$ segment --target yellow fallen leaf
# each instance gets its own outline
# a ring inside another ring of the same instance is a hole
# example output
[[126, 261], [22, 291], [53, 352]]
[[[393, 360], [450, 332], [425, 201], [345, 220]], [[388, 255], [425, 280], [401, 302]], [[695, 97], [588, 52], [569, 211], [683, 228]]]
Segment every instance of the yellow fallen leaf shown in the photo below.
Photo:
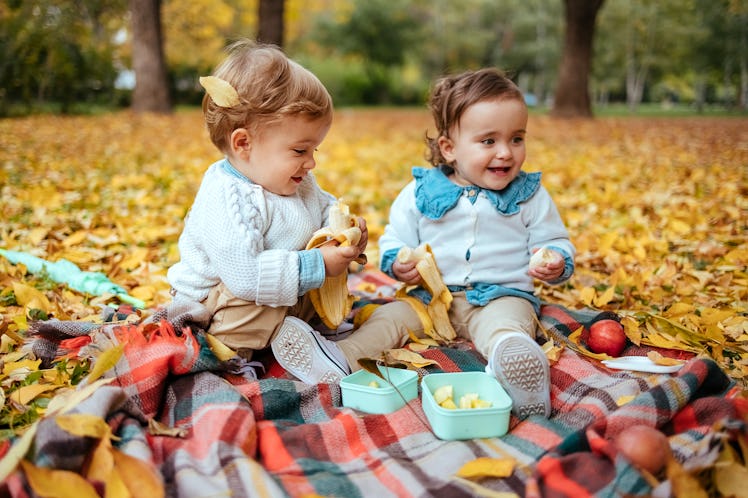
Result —
[[11, 393], [9, 397], [14, 401], [23, 405], [26, 405], [38, 396], [43, 393], [54, 390], [60, 386], [53, 384], [42, 384], [36, 383], [23, 386]]
[[188, 429], [180, 427], [170, 427], [152, 418], [148, 420], [148, 433], [152, 435], [175, 437], [184, 437], [189, 433]]
[[596, 292], [594, 288], [590, 287], [584, 287], [580, 292], [580, 301], [587, 306], [590, 307], [592, 306], [596, 296]]
[[44, 294], [35, 288], [19, 282], [13, 282], [13, 291], [19, 305], [23, 306], [27, 309], [39, 309], [49, 313], [52, 309], [52, 305]]
[[595, 307], [601, 308], [610, 303], [615, 295], [615, 286], [609, 286], [602, 294], [594, 298], [593, 303]]
[[371, 315], [381, 304], [369, 303], [360, 308], [354, 315], [353, 320], [354, 329], [358, 329]]
[[34, 440], [38, 428], [39, 418], [24, 432], [20, 439], [16, 441], [10, 449], [0, 461], [0, 481], [4, 481], [18, 466], [29, 450]]
[[435, 340], [431, 338], [423, 338], [416, 336], [413, 332], [409, 330], [409, 336], [411, 343], [411, 348], [413, 344], [418, 344], [423, 345], [428, 347], [430, 346], [437, 347], [441, 344]]
[[85, 241], [89, 234], [88, 230], [79, 230], [64, 239], [62, 243], [63, 247], [69, 247], [76, 246], [80, 244]]
[[106, 496], [127, 496], [127, 494], [118, 495], [112, 492], [113, 490], [108, 487], [110, 480], [114, 480], [113, 485], [117, 487], [117, 479], [113, 479], [114, 469], [114, 459], [112, 453], [111, 441], [107, 438], [101, 438], [94, 449], [89, 458], [83, 474], [89, 481], [96, 482], [96, 481], [107, 484]]
[[457, 471], [456, 476], [469, 479], [480, 479], [488, 477], [503, 478], [509, 477], [513, 473], [516, 462], [513, 458], [500, 458], [480, 457], [465, 464]]
[[119, 263], [120, 268], [128, 272], [133, 270], [139, 267], [145, 261], [149, 251], [147, 247], [138, 247], [131, 250], [130, 254], [124, 259]]
[[699, 498], [709, 498], [708, 494], [701, 485], [698, 479], [683, 468], [679, 462], [673, 458], [669, 458], [667, 463], [666, 474], [672, 485], [673, 495], [678, 497]]
[[551, 340], [547, 340], [541, 347], [547, 358], [549, 362], [553, 364], [559, 360], [564, 349], [563, 345], [557, 345]]
[[676, 365], [680, 365], [686, 362], [683, 360], [666, 357], [656, 351], [651, 351], [647, 353], [648, 358], [654, 363], [658, 365], [669, 366]]
[[210, 349], [214, 354], [218, 360], [223, 361], [227, 361], [237, 355], [235, 351], [227, 346], [211, 334], [206, 333], [205, 336], [208, 343]]
[[65, 470], [55, 470], [46, 468], [38, 467], [27, 461], [23, 460], [20, 463], [28, 481], [29, 485], [37, 495], [44, 497], [67, 498], [99, 498], [99, 495], [91, 484], [84, 478], [80, 475], [74, 472]]
[[131, 289], [129, 293], [131, 296], [146, 302], [153, 300], [157, 292], [155, 286], [151, 285], [141, 285], [135, 287]]
[[17, 370], [24, 368], [28, 370], [29, 372], [33, 371], [37, 371], [41, 363], [40, 359], [37, 360], [25, 359], [24, 360], [14, 361], [7, 363], [3, 364], [3, 374], [8, 375]]
[[121, 476], [131, 494], [135, 498], [160, 498], [165, 496], [164, 486], [160, 476], [155, 470], [153, 466], [139, 459], [126, 454], [113, 448], [112, 453], [114, 459], [115, 467]]
[[102, 417], [94, 415], [81, 413], [76, 414], [62, 414], [55, 417], [56, 423], [64, 430], [74, 435], [82, 437], [89, 437], [99, 439], [111, 436], [111, 428]]
[[417, 368], [421, 368], [430, 365], [438, 365], [438, 362], [425, 358], [417, 353], [403, 348], [395, 349], [387, 350], [386, 355], [393, 360], [407, 363], [412, 365]]
[[123, 353], [124, 347], [121, 343], [104, 351], [97, 357], [91, 370], [84, 382], [90, 383], [94, 382], [100, 378], [104, 373], [116, 365]]
[[622, 406], [628, 403], [637, 397], [633, 395], [624, 395], [619, 397], [616, 401], [617, 406]]
[[748, 469], [744, 466], [736, 462], [731, 462], [723, 464], [715, 465], [715, 471], [714, 480], [717, 488], [721, 496], [740, 497], [744, 497], [748, 496], [745, 483], [748, 479]]

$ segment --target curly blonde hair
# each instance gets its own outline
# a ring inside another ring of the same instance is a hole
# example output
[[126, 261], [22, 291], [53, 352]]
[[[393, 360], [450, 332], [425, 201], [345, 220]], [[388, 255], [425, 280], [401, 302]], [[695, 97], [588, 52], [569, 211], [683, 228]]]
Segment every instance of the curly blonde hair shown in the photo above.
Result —
[[228, 152], [231, 133], [237, 128], [247, 128], [252, 133], [256, 133], [260, 126], [276, 121], [288, 115], [302, 115], [311, 119], [326, 118], [332, 119], [333, 107], [332, 99], [326, 88], [314, 74], [289, 58], [276, 46], [257, 43], [246, 38], [232, 43], [227, 49], [227, 57], [215, 70], [213, 75], [224, 80], [233, 86], [239, 97], [239, 104], [231, 107], [222, 107], [216, 104], [206, 92], [202, 104], [205, 121], [212, 142], [223, 154]]
[[427, 147], [426, 158], [432, 165], [448, 164], [441, 152], [438, 142], [439, 137], [443, 136], [449, 138], [450, 130], [459, 125], [460, 118], [469, 107], [476, 103], [487, 100], [511, 100], [515, 99], [524, 102], [523, 94], [516, 84], [503, 73], [495, 68], [485, 68], [480, 70], [468, 71], [454, 75], [446, 76], [436, 81], [432, 89], [428, 104], [433, 118], [437, 133], [436, 137], [431, 137], [426, 134], [426, 143]]

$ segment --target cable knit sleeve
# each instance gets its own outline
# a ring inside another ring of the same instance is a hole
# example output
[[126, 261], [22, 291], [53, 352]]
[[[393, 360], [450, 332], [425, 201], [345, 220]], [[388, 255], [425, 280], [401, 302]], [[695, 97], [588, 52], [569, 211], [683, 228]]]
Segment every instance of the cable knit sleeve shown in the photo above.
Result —
[[297, 251], [280, 249], [266, 250], [264, 239], [269, 223], [268, 208], [261, 188], [248, 182], [232, 181], [224, 174], [216, 171], [208, 171], [188, 216], [179, 243], [181, 261], [169, 270], [169, 280], [176, 291], [196, 300], [203, 300], [211, 287], [222, 281], [236, 297], [268, 306], [286, 306], [296, 304], [299, 287], [299, 257]]

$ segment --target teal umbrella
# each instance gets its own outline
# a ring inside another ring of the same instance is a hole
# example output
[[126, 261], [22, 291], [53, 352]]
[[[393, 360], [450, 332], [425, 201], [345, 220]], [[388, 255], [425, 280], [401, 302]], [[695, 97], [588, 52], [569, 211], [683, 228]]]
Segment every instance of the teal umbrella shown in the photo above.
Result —
[[65, 284], [74, 290], [93, 295], [114, 294], [122, 301], [141, 309], [145, 309], [145, 303], [141, 300], [127, 294], [126, 289], [110, 281], [106, 275], [100, 272], [93, 272], [83, 271], [73, 263], [65, 259], [61, 259], [55, 262], [50, 262], [38, 257], [23, 252], [0, 249], [0, 254], [14, 264], [20, 263], [26, 266], [27, 270], [32, 273], [38, 273], [45, 269], [50, 278], [56, 282]]

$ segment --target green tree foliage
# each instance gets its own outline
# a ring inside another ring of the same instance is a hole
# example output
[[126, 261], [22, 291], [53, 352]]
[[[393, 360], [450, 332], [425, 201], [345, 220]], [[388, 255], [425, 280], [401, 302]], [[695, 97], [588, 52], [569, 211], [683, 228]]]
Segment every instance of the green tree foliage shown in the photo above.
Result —
[[114, 97], [113, 89], [117, 72], [114, 66], [114, 53], [116, 48], [112, 41], [114, 34], [122, 25], [118, 22], [125, 10], [125, 2], [120, 0], [42, 0], [32, 2], [14, 0], [0, 3], [0, 115], [7, 114], [11, 102], [19, 103], [29, 110], [36, 104], [50, 101], [59, 103], [61, 112], [68, 112], [76, 101], [104, 101], [110, 103]]
[[[422, 105], [430, 82], [441, 74], [488, 65], [498, 66], [511, 74], [525, 91], [536, 95], [540, 103], [549, 102], [556, 84], [563, 30], [562, 0], [285, 0], [285, 50], [317, 73], [330, 88], [338, 104], [384, 103]], [[676, 100], [705, 106], [712, 103], [744, 107], [748, 96], [748, 2], [744, 0], [608, 0], [598, 15], [591, 84], [595, 104], [628, 100], [633, 109], [641, 102]], [[79, 103], [114, 103], [128, 95], [114, 89], [117, 74], [132, 67], [129, 20], [126, 0], [0, 0], [0, 115], [37, 109], [69, 110]], [[202, 93], [196, 78], [209, 72], [222, 57], [225, 44], [239, 37], [257, 37], [259, 0], [161, 0], [166, 56], [172, 93], [177, 103], [198, 104]]]
[[403, 64], [409, 47], [416, 45], [419, 38], [418, 22], [411, 2], [404, 0], [353, 0], [353, 9], [346, 21], [340, 22], [329, 15], [319, 18], [316, 39], [323, 45], [329, 47], [342, 56], [365, 61], [362, 67], [366, 80], [359, 95], [365, 103], [379, 103], [391, 100], [388, 86], [392, 80], [390, 70]]

